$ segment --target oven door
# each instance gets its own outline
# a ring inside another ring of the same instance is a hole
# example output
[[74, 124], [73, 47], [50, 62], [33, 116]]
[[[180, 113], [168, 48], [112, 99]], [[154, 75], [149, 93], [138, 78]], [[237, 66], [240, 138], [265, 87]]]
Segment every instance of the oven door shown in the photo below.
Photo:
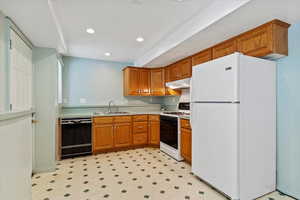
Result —
[[160, 141], [176, 149], [178, 149], [178, 119], [177, 117], [165, 116], [161, 116], [160, 119]]

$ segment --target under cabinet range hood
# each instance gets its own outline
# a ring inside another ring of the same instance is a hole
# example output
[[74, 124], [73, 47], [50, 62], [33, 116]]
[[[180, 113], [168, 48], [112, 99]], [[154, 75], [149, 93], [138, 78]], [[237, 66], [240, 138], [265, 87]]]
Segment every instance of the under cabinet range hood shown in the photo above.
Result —
[[172, 89], [180, 89], [189, 88], [190, 86], [190, 78], [186, 78], [186, 79], [177, 80], [177, 81], [168, 82], [166, 83], [166, 87], [168, 87]]

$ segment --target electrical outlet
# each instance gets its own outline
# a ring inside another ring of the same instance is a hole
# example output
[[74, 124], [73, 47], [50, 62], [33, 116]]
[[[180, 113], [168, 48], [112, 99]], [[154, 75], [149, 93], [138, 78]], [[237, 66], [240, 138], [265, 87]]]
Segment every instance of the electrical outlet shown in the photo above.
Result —
[[80, 98], [80, 102], [81, 104], [85, 104], [86, 103], [86, 99], [84, 98]]

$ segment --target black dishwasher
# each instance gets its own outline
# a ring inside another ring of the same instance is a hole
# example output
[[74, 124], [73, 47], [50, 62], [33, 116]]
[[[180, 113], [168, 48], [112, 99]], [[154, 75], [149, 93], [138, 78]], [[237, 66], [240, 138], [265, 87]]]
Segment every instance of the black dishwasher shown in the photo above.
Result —
[[85, 155], [90, 155], [92, 152], [92, 122], [91, 118], [73, 118], [69, 119], [62, 119], [61, 124], [62, 124], [61, 141], [61, 157], [62, 159]]

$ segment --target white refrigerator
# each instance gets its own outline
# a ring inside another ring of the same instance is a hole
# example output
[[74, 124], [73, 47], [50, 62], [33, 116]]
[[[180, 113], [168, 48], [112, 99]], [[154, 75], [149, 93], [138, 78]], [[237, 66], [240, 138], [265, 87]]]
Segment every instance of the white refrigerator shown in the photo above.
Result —
[[218, 190], [232, 199], [251, 200], [262, 196], [275, 190], [276, 182], [276, 63], [272, 61], [246, 56], [239, 53], [235, 53], [230, 55], [193, 67], [193, 74], [191, 84], [191, 114], [192, 136], [192, 172], [200, 178], [214, 187]]

